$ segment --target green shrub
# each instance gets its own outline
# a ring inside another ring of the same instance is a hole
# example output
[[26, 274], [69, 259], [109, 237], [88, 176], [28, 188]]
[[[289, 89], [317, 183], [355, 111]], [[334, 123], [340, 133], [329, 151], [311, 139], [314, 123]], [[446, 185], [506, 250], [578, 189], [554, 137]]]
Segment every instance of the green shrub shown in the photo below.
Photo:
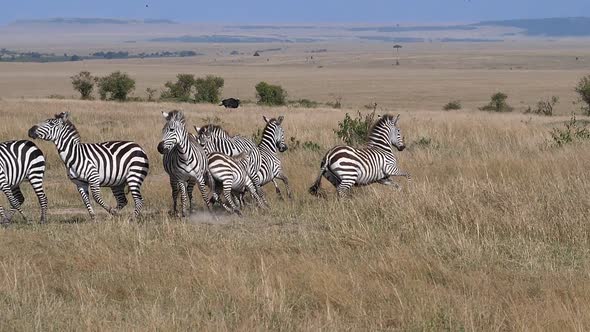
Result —
[[95, 79], [90, 72], [86, 71], [82, 71], [79, 73], [71, 77], [72, 83], [73, 88], [81, 94], [81, 99], [85, 100], [92, 99], [92, 92], [94, 88]]
[[506, 100], [509, 99], [507, 95], [501, 92], [499, 92], [491, 96], [491, 100], [490, 103], [480, 108], [480, 110], [484, 111], [499, 112], [510, 112], [514, 109], [513, 108], [507, 104]]
[[277, 85], [272, 85], [265, 82], [260, 82], [255, 87], [258, 100], [258, 104], [267, 105], [285, 105], [286, 101], [286, 92], [281, 86]]
[[579, 82], [575, 89], [575, 90], [578, 94], [580, 98], [580, 101], [584, 103], [582, 107], [583, 112], [587, 115], [590, 115], [590, 75], [583, 77]]
[[165, 89], [161, 95], [161, 99], [168, 100], [173, 100], [182, 102], [186, 102], [191, 101], [191, 96], [193, 93], [193, 88], [196, 82], [194, 75], [190, 74], [178, 74], [176, 83], [169, 81], [165, 83]]
[[195, 82], [196, 91], [195, 96], [195, 102], [212, 103], [219, 103], [221, 90], [224, 85], [224, 79], [220, 77], [211, 75], [208, 75], [204, 78], [198, 78]]
[[347, 112], [344, 119], [338, 123], [339, 130], [335, 130], [335, 134], [347, 144], [353, 146], [364, 145], [367, 141], [369, 132], [375, 121], [376, 111], [374, 111], [364, 116], [358, 110], [358, 117], [352, 118]]
[[443, 106], [443, 110], [447, 111], [452, 110], [458, 110], [462, 109], [462, 106], [460, 101], [459, 100], [455, 100], [451, 101]]
[[128, 94], [132, 92], [135, 88], [135, 81], [126, 74], [119, 71], [116, 71], [107, 76], [99, 78], [98, 81], [99, 93], [102, 100], [109, 100], [126, 101]]
[[564, 124], [564, 128], [552, 128], [551, 134], [554, 144], [558, 147], [571, 143], [578, 141], [590, 140], [590, 131], [587, 127], [587, 123], [581, 122], [576, 119], [575, 115], [572, 115], [572, 118], [568, 122]]
[[552, 116], [553, 114], [554, 109], [555, 105], [559, 102], [559, 98], [553, 95], [550, 99], [546, 100], [540, 100], [537, 104], [536, 108], [534, 109], [533, 109], [529, 106], [527, 110], [525, 110], [525, 114], [531, 113], [541, 115]]

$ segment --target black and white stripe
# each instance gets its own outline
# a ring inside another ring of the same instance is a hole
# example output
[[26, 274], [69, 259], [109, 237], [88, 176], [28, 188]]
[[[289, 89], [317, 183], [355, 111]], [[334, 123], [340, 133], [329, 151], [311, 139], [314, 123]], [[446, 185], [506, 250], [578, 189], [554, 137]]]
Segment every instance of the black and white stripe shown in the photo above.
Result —
[[[261, 165], [261, 156], [260, 151], [252, 140], [238, 135], [234, 136], [230, 136], [225, 130], [218, 126], [209, 124], [201, 128], [195, 127], [197, 133], [197, 137], [207, 154], [218, 152], [230, 156], [236, 156], [244, 152], [247, 157], [246, 159], [247, 163], [246, 170], [253, 182], [257, 192], [266, 205], [264, 194], [260, 188], [260, 180], [258, 175]], [[207, 138], [206, 144], [203, 140], [205, 134]]]
[[277, 152], [285, 152], [288, 148], [285, 142], [284, 130], [281, 125], [284, 117], [280, 115], [277, 119], [271, 118], [270, 120], [263, 116], [266, 125], [263, 131], [261, 141], [258, 146], [261, 156], [261, 166], [258, 175], [260, 181], [260, 185], [263, 186], [272, 181], [275, 187], [276, 192], [282, 199], [282, 195], [277, 182], [276, 179], [282, 180], [285, 186], [289, 198], [293, 197], [292, 196], [287, 176], [283, 172], [281, 162], [277, 155]]
[[[264, 207], [264, 203], [259, 195], [257, 194], [255, 186], [251, 178], [248, 174], [247, 168], [248, 164], [248, 157], [245, 152], [233, 157], [217, 152], [212, 152], [208, 154], [208, 174], [211, 178], [210, 185], [213, 192], [218, 196], [221, 196], [226, 200], [221, 202], [224, 208], [229, 212], [233, 212], [241, 215], [239, 208], [241, 204], [235, 194], [239, 194], [248, 191], [257, 202], [260, 207]], [[200, 137], [203, 140], [209, 140], [206, 133]], [[229, 204], [229, 207], [225, 204]]]
[[40, 223], [46, 222], [47, 198], [43, 186], [43, 182], [46, 164], [44, 156], [42, 152], [33, 142], [26, 140], [20, 140], [16, 141], [0, 142], [0, 189], [7, 197], [11, 208], [6, 214], [0, 205], [0, 222], [10, 222], [16, 210], [26, 219], [21, 207], [25, 199], [20, 189], [20, 185], [24, 180], [28, 180], [38, 198], [41, 210]]
[[177, 110], [170, 112], [162, 112], [163, 117], [167, 120], [162, 131], [163, 139], [158, 145], [158, 151], [163, 154], [163, 165], [165, 170], [169, 175], [172, 190], [173, 208], [173, 213], [177, 214], [177, 199], [180, 191], [182, 206], [182, 216], [186, 216], [187, 204], [187, 196], [190, 204], [190, 212], [193, 208], [193, 203], [192, 194], [194, 186], [198, 185], [199, 189], [208, 209], [210, 208], [209, 202], [205, 186], [205, 176], [207, 169], [207, 157], [204, 150], [198, 143], [193, 135], [189, 135], [187, 131], [185, 118], [183, 113]]
[[370, 131], [367, 147], [363, 148], [356, 148], [349, 146], [337, 146], [328, 151], [321, 163], [320, 173], [315, 182], [309, 190], [312, 194], [317, 195], [321, 184], [322, 176], [326, 177], [337, 189], [339, 196], [345, 196], [346, 192], [353, 186], [367, 185], [376, 182], [386, 185], [396, 185], [390, 180], [390, 176], [403, 176], [410, 180], [410, 175], [400, 170], [397, 165], [397, 159], [393, 153], [392, 146], [401, 151], [405, 148], [401, 131], [397, 124], [400, 116], [385, 115], [379, 119]]
[[[115, 141], [99, 143], [82, 143], [78, 131], [69, 119], [69, 112], [58, 114], [33, 127], [29, 131], [29, 137], [53, 142], [56, 146], [59, 154], [66, 167], [69, 179], [76, 185], [84, 203], [92, 219], [95, 220], [95, 214], [89, 199], [89, 192], [97, 203], [111, 214], [115, 214], [127, 204], [125, 189], [127, 185], [135, 203], [134, 217], [138, 217], [143, 205], [143, 201], [140, 189], [148, 173], [149, 165], [148, 158], [144, 150], [137, 143], [125, 141]], [[106, 205], [100, 193], [100, 187], [110, 187], [117, 201], [117, 207], [113, 208]]]

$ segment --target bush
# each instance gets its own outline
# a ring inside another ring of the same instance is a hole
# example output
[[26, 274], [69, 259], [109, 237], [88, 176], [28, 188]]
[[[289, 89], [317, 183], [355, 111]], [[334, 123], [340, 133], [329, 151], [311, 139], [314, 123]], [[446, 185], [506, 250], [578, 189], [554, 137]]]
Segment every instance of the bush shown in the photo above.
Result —
[[490, 103], [480, 108], [480, 110], [484, 111], [499, 112], [510, 112], [514, 109], [506, 103], [508, 96], [501, 92], [499, 92], [491, 96], [491, 100]]
[[156, 101], [155, 100], [155, 95], [157, 91], [156, 89], [151, 88], [147, 87], [149, 88], [146, 88], [147, 101], [150, 102]]
[[219, 103], [220, 99], [220, 95], [221, 89], [224, 85], [224, 79], [217, 76], [209, 75], [204, 78], [198, 78], [195, 82], [196, 91], [195, 96], [195, 102], [215, 103]]
[[103, 100], [109, 100], [126, 101], [129, 93], [135, 89], [135, 81], [126, 74], [119, 71], [116, 71], [107, 76], [98, 79], [98, 83], [100, 98]]
[[455, 101], [450, 101], [450, 102], [443, 106], [443, 110], [447, 111], [452, 110], [458, 110], [462, 109], [462, 106], [460, 101], [458, 100], [453, 100]]
[[311, 108], [315, 108], [317, 107], [319, 103], [318, 102], [307, 99], [301, 99], [297, 100], [289, 101], [289, 104], [294, 104], [300, 106], [298, 107]]
[[300, 149], [306, 150], [314, 152], [322, 151], [322, 147], [317, 143], [312, 141], [306, 141], [302, 143], [297, 139], [294, 137], [290, 137], [290, 141], [289, 148], [290, 151], [296, 151]]
[[71, 77], [72, 83], [73, 88], [81, 94], [81, 99], [85, 100], [92, 99], [92, 92], [94, 88], [95, 79], [90, 72], [86, 71], [82, 71], [79, 73]]
[[580, 99], [585, 105], [582, 106], [582, 110], [586, 115], [590, 115], [590, 75], [583, 77], [579, 82], [575, 89], [575, 90], [579, 95]]
[[271, 85], [265, 82], [260, 82], [255, 87], [257, 94], [258, 104], [267, 105], [285, 105], [286, 101], [286, 92], [281, 86], [277, 85]]
[[162, 92], [161, 99], [172, 99], [177, 101], [186, 102], [191, 101], [191, 96], [193, 92], [193, 87], [196, 82], [194, 75], [190, 74], [178, 74], [176, 83], [169, 81], [165, 83], [165, 88], [166, 90]]
[[551, 135], [555, 145], [559, 147], [563, 146], [563, 145], [578, 141], [589, 140], [590, 138], [590, 130], [588, 130], [586, 123], [578, 122], [573, 114], [571, 120], [565, 124], [563, 129], [557, 128], [552, 128]]
[[541, 115], [552, 116], [553, 114], [554, 109], [555, 105], [559, 102], [559, 98], [553, 95], [550, 99], [546, 100], [540, 100], [537, 104], [536, 108], [534, 110], [530, 107], [524, 112], [525, 114], [530, 113]]
[[363, 117], [359, 110], [357, 118], [351, 118], [347, 112], [345, 118], [340, 122], [338, 124], [339, 129], [335, 130], [335, 134], [348, 145], [355, 146], [362, 145], [367, 142], [369, 132], [375, 120], [376, 110]]

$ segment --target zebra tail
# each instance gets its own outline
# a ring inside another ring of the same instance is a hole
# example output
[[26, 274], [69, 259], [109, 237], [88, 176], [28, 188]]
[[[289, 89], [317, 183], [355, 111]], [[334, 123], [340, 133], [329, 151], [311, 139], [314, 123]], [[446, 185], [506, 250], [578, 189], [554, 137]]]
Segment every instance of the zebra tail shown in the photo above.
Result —
[[321, 196], [319, 190], [320, 190], [322, 178], [325, 173], [327, 169], [327, 165], [328, 165], [326, 156], [323, 158], [321, 165], [320, 172], [314, 183], [309, 189], [309, 193], [312, 195], [317, 196]]

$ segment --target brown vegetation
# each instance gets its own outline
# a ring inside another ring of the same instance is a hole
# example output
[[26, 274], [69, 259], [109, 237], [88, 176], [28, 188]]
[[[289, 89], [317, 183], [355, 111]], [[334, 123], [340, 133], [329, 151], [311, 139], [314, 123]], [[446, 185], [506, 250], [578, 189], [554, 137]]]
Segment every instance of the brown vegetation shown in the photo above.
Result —
[[[245, 106], [243, 112], [231, 113], [210, 106], [182, 104], [190, 124], [200, 124], [217, 115], [230, 132], [250, 135], [264, 125], [260, 115], [285, 115], [286, 136], [321, 145], [320, 152], [303, 149], [288, 152], [282, 157], [295, 194], [295, 200], [280, 203], [270, 186], [265, 188], [272, 205], [268, 211], [248, 210], [244, 218], [198, 213], [186, 221], [167, 218], [171, 195], [156, 147], [162, 124], [160, 111], [179, 107], [175, 104], [90, 102], [55, 100], [0, 100], [0, 139], [25, 138], [28, 127], [54, 113], [70, 110], [84, 141], [132, 139], [147, 149], [153, 167], [145, 185], [146, 217], [141, 223], [127, 222], [132, 210], [128, 207], [120, 218], [110, 219], [104, 213], [99, 224], [90, 223], [74, 186], [68, 180], [53, 145], [37, 142], [48, 158], [47, 190], [50, 202], [48, 225], [15, 224], [0, 230], [0, 306], [2, 330], [95, 330], [132, 329], [137, 330], [206, 329], [225, 330], [284, 329], [373, 330], [377, 329], [454, 330], [581, 330], [590, 329], [590, 260], [588, 227], [590, 160], [587, 144], [572, 144], [559, 148], [548, 147], [549, 130], [569, 118], [561, 116], [551, 118], [481, 112], [402, 112], [400, 122], [409, 148], [398, 154], [401, 167], [413, 175], [413, 183], [401, 181], [402, 191], [379, 185], [354, 189], [351, 199], [337, 200], [326, 180], [328, 199], [316, 199], [305, 192], [318, 171], [320, 159], [327, 148], [338, 143], [333, 131], [348, 110], [267, 108]], [[37, 205], [26, 187], [26, 213], [37, 215]]]

